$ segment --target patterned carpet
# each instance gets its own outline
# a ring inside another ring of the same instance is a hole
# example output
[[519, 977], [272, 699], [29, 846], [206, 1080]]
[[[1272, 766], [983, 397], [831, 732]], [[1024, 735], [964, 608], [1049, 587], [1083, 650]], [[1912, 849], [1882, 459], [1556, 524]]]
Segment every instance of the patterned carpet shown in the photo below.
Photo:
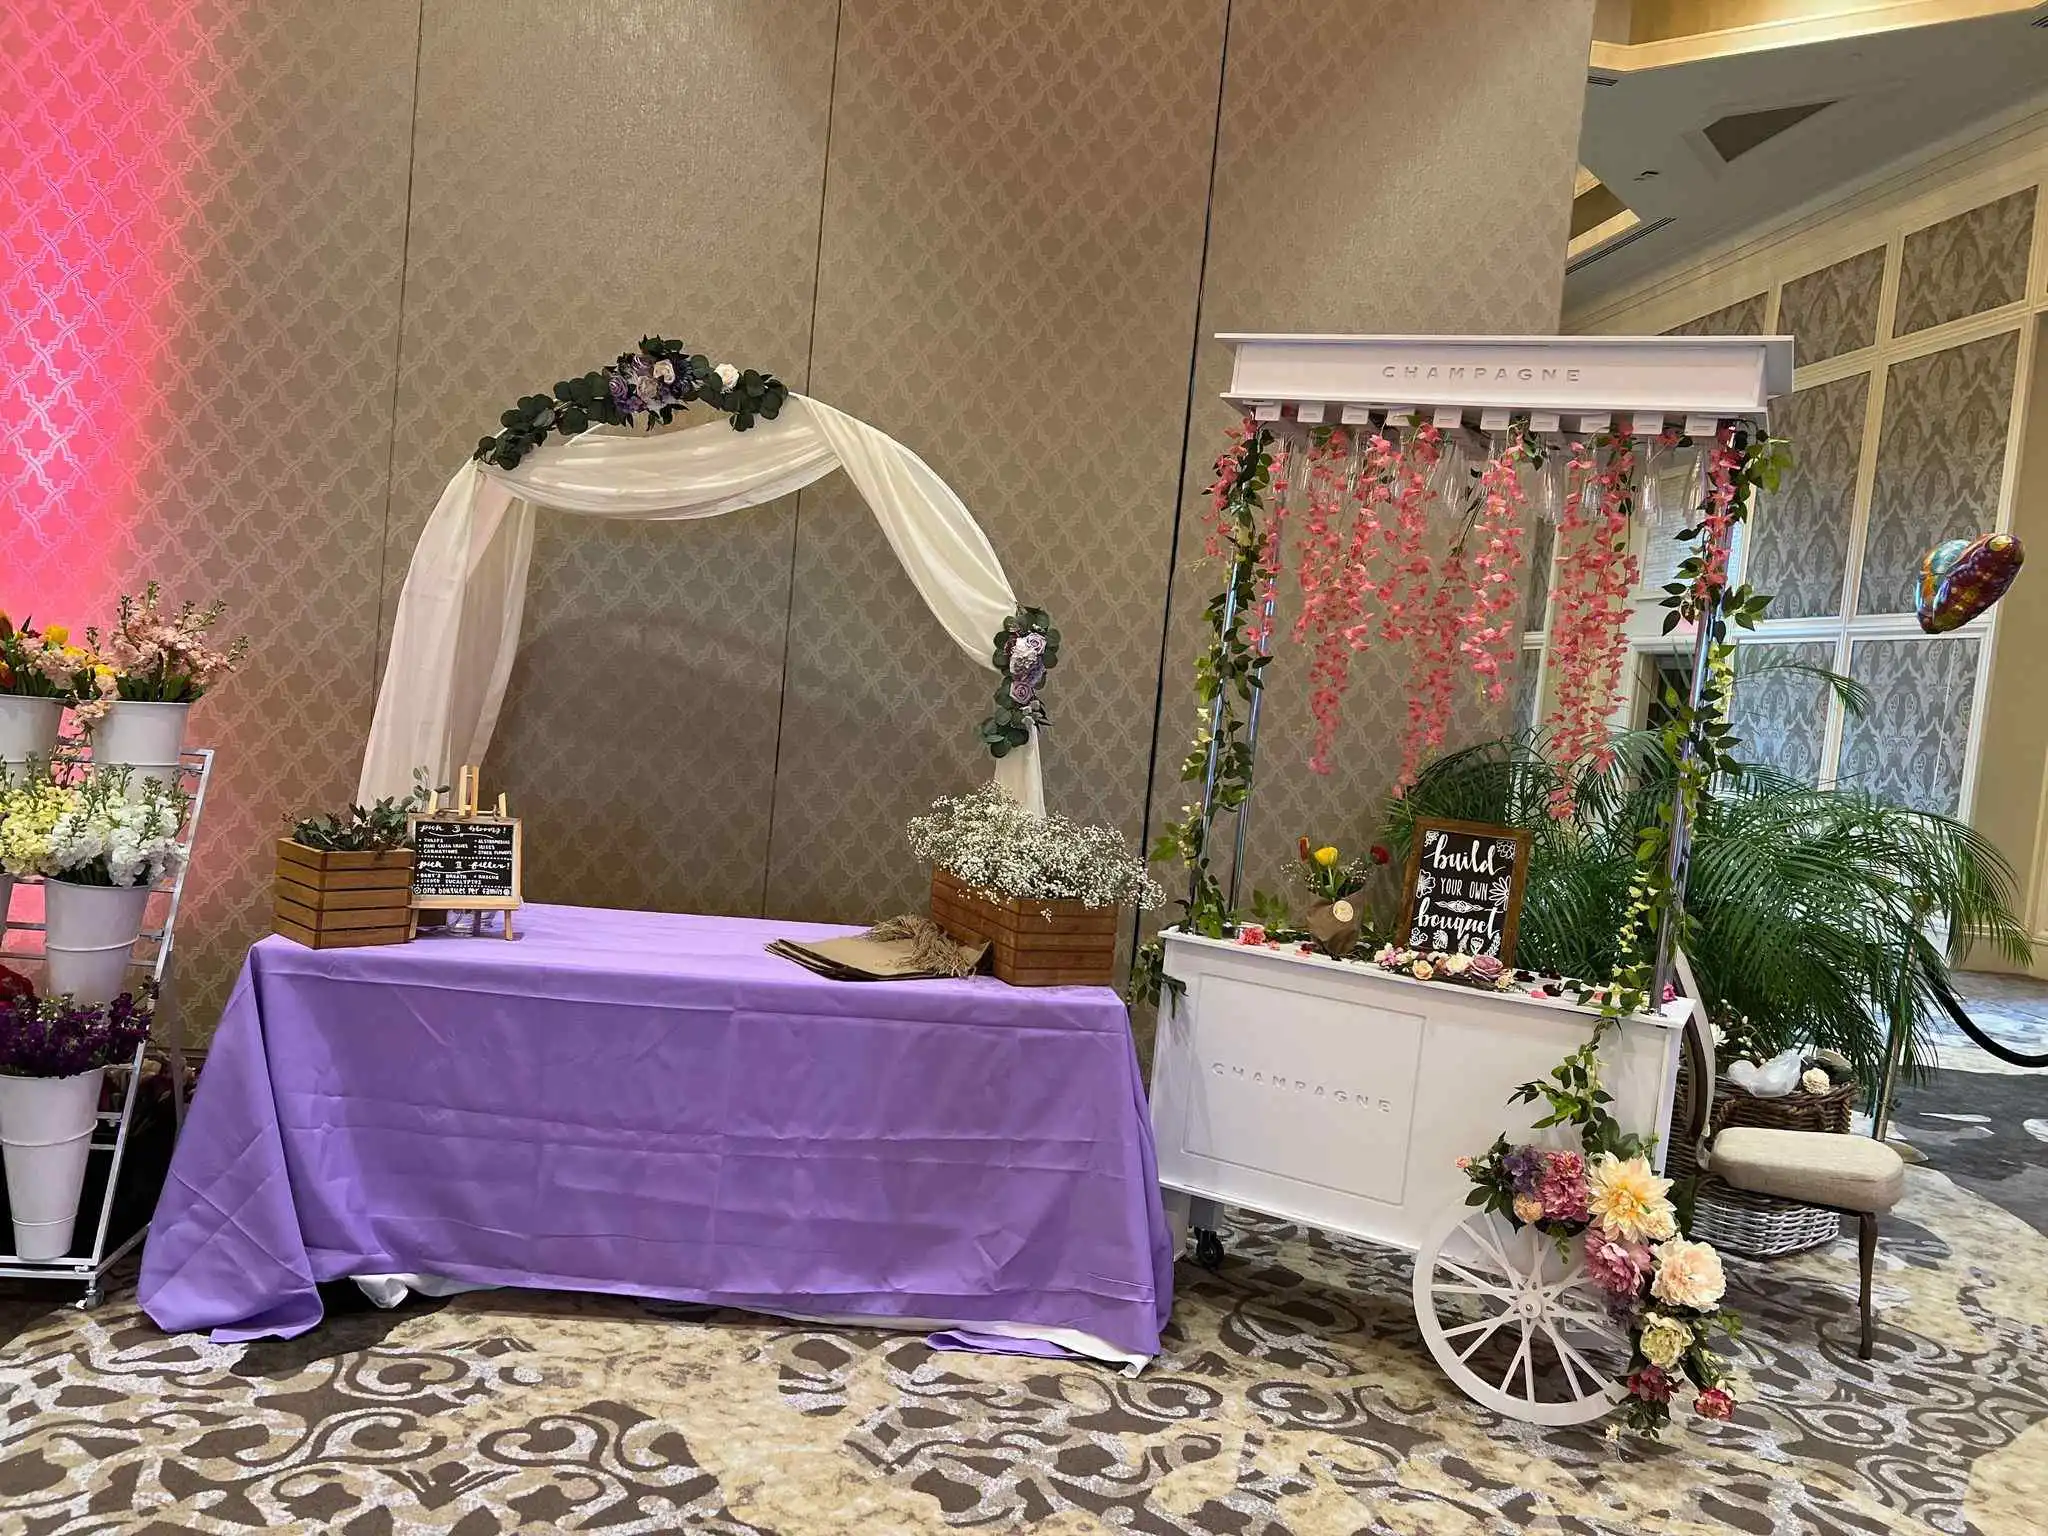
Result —
[[25, 1535], [313, 1530], [368, 1536], [421, 1532], [715, 1532], [733, 1536], [1030, 1529], [1036, 1536], [1525, 1531], [1627, 1536], [1648, 1532], [2032, 1532], [2048, 1492], [2048, 1236], [1925, 1167], [1885, 1233], [1878, 1360], [1855, 1360], [1850, 1245], [1734, 1275], [1755, 1399], [1730, 1424], [1690, 1427], [1659, 1448], [1627, 1449], [1590, 1430], [1540, 1431], [1497, 1419], [1451, 1392], [1422, 1349], [1410, 1312], [1407, 1257], [1256, 1217], [1238, 1217], [1220, 1273], [1183, 1266], [1170, 1353], [1136, 1381], [1080, 1364], [934, 1353], [917, 1337], [782, 1325], [732, 1314], [545, 1293], [482, 1293], [385, 1314], [356, 1309], [297, 1341], [226, 1347], [160, 1333], [136, 1312], [128, 1285], [92, 1315], [53, 1310], [49, 1290], [10, 1289], [0, 1301], [0, 1530]]

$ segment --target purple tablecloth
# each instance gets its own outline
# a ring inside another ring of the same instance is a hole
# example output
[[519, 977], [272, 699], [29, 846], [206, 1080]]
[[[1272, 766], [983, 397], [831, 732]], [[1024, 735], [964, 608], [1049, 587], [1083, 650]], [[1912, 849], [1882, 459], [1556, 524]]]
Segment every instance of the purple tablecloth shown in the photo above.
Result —
[[815, 925], [543, 906], [520, 912], [521, 939], [434, 937], [403, 946], [317, 952], [273, 936], [253, 947], [210, 1050], [143, 1256], [140, 1304], [166, 1330], [215, 1329], [224, 1340], [301, 1333], [323, 1315], [315, 1283], [364, 1274], [420, 1273], [479, 1283], [597, 1290], [809, 1315], [1077, 1331], [1135, 1357], [1153, 1355], [1171, 1304], [1171, 1260], [1137, 1062], [1122, 1004], [1104, 988], [1014, 989], [992, 980], [835, 984], [762, 950], [767, 939], [847, 932]]

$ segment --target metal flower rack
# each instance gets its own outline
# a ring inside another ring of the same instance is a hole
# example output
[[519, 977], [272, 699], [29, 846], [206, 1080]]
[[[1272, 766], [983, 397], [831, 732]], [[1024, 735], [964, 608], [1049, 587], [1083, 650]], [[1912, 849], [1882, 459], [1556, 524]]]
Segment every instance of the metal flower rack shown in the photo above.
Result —
[[[143, 1043], [129, 1062], [107, 1068], [107, 1087], [98, 1118], [72, 1251], [62, 1259], [29, 1262], [10, 1252], [0, 1254], [0, 1278], [64, 1280], [84, 1285], [80, 1309], [96, 1307], [103, 1297], [105, 1277], [146, 1235], [154, 1191], [136, 1186], [128, 1159], [151, 1041]], [[175, 933], [192, 848], [196, 839], [214, 760], [212, 749], [187, 749], [180, 754], [179, 775], [192, 799], [178, 841], [183, 854], [176, 874], [152, 888], [150, 914], [131, 954], [131, 968], [147, 972], [160, 990], [158, 1020], [171, 1026], [172, 1113], [174, 1122], [182, 1113], [183, 1077], [182, 1034], [168, 980]], [[5, 917], [0, 963], [41, 960], [43, 922], [16, 920], [9, 912]], [[41, 887], [39, 878], [17, 878], [11, 907], [21, 905], [20, 892]], [[11, 1229], [4, 1194], [0, 1188], [0, 1242]], [[24, 947], [17, 934], [35, 936]], [[124, 1186], [123, 1171], [132, 1175]]]

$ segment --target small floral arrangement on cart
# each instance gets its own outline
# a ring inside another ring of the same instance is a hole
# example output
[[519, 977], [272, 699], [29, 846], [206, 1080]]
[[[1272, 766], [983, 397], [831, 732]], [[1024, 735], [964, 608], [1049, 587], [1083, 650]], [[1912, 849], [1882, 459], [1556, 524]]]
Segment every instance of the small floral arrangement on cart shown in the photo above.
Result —
[[[1654, 1438], [1669, 1424], [1672, 1403], [1690, 1390], [1696, 1415], [1717, 1420], [1730, 1418], [1740, 1387], [1740, 1377], [1713, 1347], [1716, 1338], [1739, 1336], [1741, 1320], [1723, 1306], [1726, 1284], [1720, 1256], [1710, 1244], [1685, 1237], [1668, 1180], [1654, 1172], [1648, 1140], [1622, 1130], [1606, 1107], [1613, 1098], [1600, 1084], [1596, 1045], [1589, 1044], [1555, 1068], [1547, 1080], [1522, 1084], [1515, 1102], [1548, 1101], [1549, 1113], [1535, 1123], [1538, 1130], [1568, 1126], [1576, 1131], [1582, 1150], [1511, 1143], [1504, 1134], [1478, 1156], [1460, 1157], [1457, 1164], [1473, 1184], [1466, 1203], [1503, 1220], [1511, 1231], [1551, 1245], [1565, 1273], [1553, 1282], [1555, 1314], [1536, 1317], [1565, 1375], [1597, 1369], [1587, 1350], [1574, 1343], [1574, 1332], [1626, 1339], [1627, 1365], [1606, 1395], [1621, 1398], [1625, 1427]], [[1526, 1321], [1520, 1347], [1533, 1372], [1535, 1351]]]

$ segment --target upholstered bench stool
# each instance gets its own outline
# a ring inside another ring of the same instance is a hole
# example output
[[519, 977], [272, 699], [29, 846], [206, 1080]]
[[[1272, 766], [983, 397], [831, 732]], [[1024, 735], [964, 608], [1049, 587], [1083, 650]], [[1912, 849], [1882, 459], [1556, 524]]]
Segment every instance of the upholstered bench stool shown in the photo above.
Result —
[[1729, 1126], [1711, 1140], [1708, 1157], [1712, 1174], [1733, 1188], [1822, 1207], [1857, 1216], [1859, 1230], [1861, 1332], [1858, 1357], [1868, 1360], [1873, 1352], [1871, 1296], [1878, 1216], [1896, 1206], [1904, 1191], [1904, 1161], [1894, 1149], [1867, 1136]]

